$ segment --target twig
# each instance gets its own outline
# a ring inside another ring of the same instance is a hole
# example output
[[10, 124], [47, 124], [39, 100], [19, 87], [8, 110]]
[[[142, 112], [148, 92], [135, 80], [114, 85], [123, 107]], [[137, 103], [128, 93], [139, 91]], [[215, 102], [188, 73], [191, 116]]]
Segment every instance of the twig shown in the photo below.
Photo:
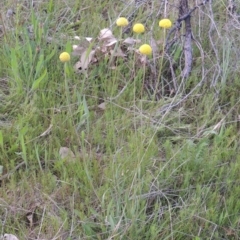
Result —
[[191, 14], [198, 8], [204, 5], [211, 0], [205, 0], [191, 9], [189, 9], [188, 4], [188, 0], [180, 0], [179, 11], [179, 17], [172, 28], [169, 32], [166, 39], [166, 43], [165, 50], [167, 54], [174, 43], [176, 41], [170, 41], [170, 38], [173, 33], [181, 29], [182, 25], [182, 21], [185, 21], [185, 38], [184, 49], [185, 63], [184, 68], [181, 74], [182, 79], [188, 78], [189, 75], [191, 71], [193, 58], [192, 53], [192, 40], [191, 19]]
[[185, 22], [185, 38], [184, 49], [185, 63], [184, 68], [181, 74], [181, 77], [185, 79], [186, 78], [189, 76], [191, 71], [193, 58], [192, 55], [192, 39], [191, 20], [191, 13], [193, 12], [193, 8], [190, 12], [189, 9], [188, 4], [188, 0], [181, 0], [180, 3], [179, 12], [180, 18], [178, 18], [182, 21], [183, 19]]

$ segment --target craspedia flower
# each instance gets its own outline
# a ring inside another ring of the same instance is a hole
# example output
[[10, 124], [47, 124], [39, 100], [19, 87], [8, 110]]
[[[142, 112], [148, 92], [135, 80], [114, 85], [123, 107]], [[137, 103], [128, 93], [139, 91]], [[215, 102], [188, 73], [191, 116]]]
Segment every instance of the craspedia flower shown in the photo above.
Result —
[[171, 28], [172, 24], [172, 22], [168, 19], [163, 19], [159, 21], [159, 27], [165, 28], [166, 29]]
[[128, 20], [126, 18], [122, 17], [118, 18], [116, 22], [117, 26], [122, 27], [124, 27], [128, 25]]
[[69, 53], [65, 52], [62, 52], [59, 57], [60, 61], [63, 62], [68, 62], [70, 60], [70, 56]]
[[144, 44], [139, 47], [139, 52], [144, 55], [151, 55], [152, 54], [152, 50], [151, 46], [147, 44]]
[[140, 23], [135, 23], [137, 24], [134, 24], [133, 28], [133, 32], [138, 33], [142, 33], [146, 30], [145, 29], [144, 25]]

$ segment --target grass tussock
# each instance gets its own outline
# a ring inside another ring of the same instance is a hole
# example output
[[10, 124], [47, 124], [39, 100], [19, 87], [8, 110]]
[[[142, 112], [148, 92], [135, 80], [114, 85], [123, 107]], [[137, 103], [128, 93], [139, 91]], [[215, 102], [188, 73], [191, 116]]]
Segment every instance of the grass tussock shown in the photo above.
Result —
[[[136, 6], [132, 1], [52, 1], [28, 2], [2, 1], [0, 5], [0, 101], [0, 194], [1, 234], [14, 234], [20, 239], [218, 239], [239, 239], [240, 224], [239, 217], [240, 178], [239, 137], [239, 44], [238, 30], [240, 25], [238, 12], [229, 9], [226, 1], [207, 3], [194, 11], [191, 18], [193, 38], [193, 63], [191, 75], [185, 80], [180, 76], [184, 66], [184, 28], [181, 28], [169, 51], [169, 56], [163, 56], [163, 42], [168, 34], [158, 27], [158, 21], [164, 16], [176, 21], [178, 12], [176, 0], [168, 6], [154, 0]], [[76, 72], [73, 67], [80, 57], [71, 55], [71, 62], [61, 63], [58, 56], [62, 52], [73, 52], [72, 45], [76, 44], [76, 36], [82, 39], [91, 36], [94, 40], [84, 50], [100, 50], [89, 62], [86, 70]], [[98, 37], [100, 31], [108, 27], [119, 41], [120, 47], [125, 56], [113, 56], [104, 51]], [[145, 33], [135, 37], [130, 27], [120, 29], [115, 23], [118, 16], [127, 17], [131, 25], [137, 22], [143, 23], [146, 29]], [[153, 49], [153, 56], [142, 58], [137, 50], [142, 43], [149, 43]], [[134, 47], [126, 49], [121, 42], [128, 37], [139, 40]]]

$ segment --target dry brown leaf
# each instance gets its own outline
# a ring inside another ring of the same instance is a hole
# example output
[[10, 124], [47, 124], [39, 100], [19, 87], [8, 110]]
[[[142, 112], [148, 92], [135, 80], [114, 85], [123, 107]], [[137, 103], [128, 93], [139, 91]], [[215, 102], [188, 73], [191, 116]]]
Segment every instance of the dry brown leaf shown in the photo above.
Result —
[[97, 47], [96, 51], [98, 52], [96, 53], [102, 53], [100, 54], [105, 53], [103, 54], [107, 53], [108, 50], [106, 46], [104, 45], [100, 47]]
[[104, 28], [106, 29], [102, 29], [100, 32], [99, 36], [99, 40], [102, 40], [111, 39], [115, 38], [112, 33], [112, 31], [108, 28]]
[[117, 40], [112, 33], [112, 31], [110, 29], [106, 28], [104, 30], [103, 28], [100, 32], [99, 36], [99, 40], [103, 41], [104, 43], [103, 47], [109, 47], [115, 45], [117, 42]]
[[127, 38], [123, 41], [124, 44], [133, 45], [137, 43], [140, 43], [142, 41], [140, 39], [136, 39], [129, 37]]
[[81, 72], [82, 67], [81, 66], [81, 62], [79, 61], [77, 62], [76, 63], [74, 66], [75, 71], [77, 72]]
[[6, 240], [19, 240], [15, 235], [11, 234], [4, 234], [4, 235], [3, 239]]
[[113, 38], [114, 39], [109, 39], [105, 45], [107, 47], [111, 46], [117, 43], [117, 39]]
[[227, 236], [235, 236], [236, 234], [237, 233], [233, 230], [235, 229], [228, 228], [224, 228], [225, 232]]
[[78, 45], [73, 45], [72, 48], [73, 50], [72, 55], [75, 56], [80, 56], [86, 49], [86, 47]]
[[33, 215], [35, 214], [31, 213], [28, 213], [26, 216], [27, 219], [29, 223], [30, 228], [34, 227], [33, 226], [33, 217], [34, 219]]
[[72, 53], [73, 56], [81, 56], [88, 48], [89, 50], [90, 43], [92, 42], [93, 38], [87, 37], [83, 39], [79, 39], [81, 38], [77, 36], [75, 36], [75, 39], [80, 40], [80, 43], [76, 45], [72, 45], [73, 52]]
[[75, 155], [69, 148], [65, 147], [60, 147], [59, 154], [62, 160], [63, 159], [64, 159], [68, 162], [70, 162], [75, 161], [75, 157], [76, 159]]
[[31, 201], [28, 207], [28, 212], [26, 214], [27, 223], [28, 223], [30, 228], [32, 228], [35, 224], [36, 226], [37, 220], [37, 216], [36, 211], [37, 207], [41, 206], [41, 203], [39, 201], [33, 200], [35, 201]]
[[94, 59], [95, 50], [91, 50], [90, 53], [88, 49], [84, 51], [81, 56], [80, 61], [77, 62], [74, 67], [77, 71], [81, 70], [79, 71], [86, 70], [88, 67], [89, 63], [93, 61], [93, 59], [95, 63], [96, 61], [95, 57]]
[[146, 55], [142, 55], [142, 53], [139, 57], [139, 60], [142, 65], [146, 65], [147, 61], [147, 56]]
[[110, 50], [111, 55], [117, 57], [123, 57], [128, 56], [122, 52], [124, 51], [122, 51], [119, 47], [118, 49], [114, 51], [115, 50]]
[[90, 52], [87, 50], [82, 54], [81, 59], [82, 60], [80, 60], [82, 64], [82, 69], [87, 69], [88, 65], [91, 61], [95, 53], [95, 50], [91, 50]]
[[103, 102], [102, 103], [98, 105], [98, 108], [102, 109], [100, 110], [105, 110], [106, 108], [106, 104], [107, 103]]
[[129, 51], [133, 51], [138, 52], [138, 50], [137, 49], [132, 47], [128, 47], [127, 50]]

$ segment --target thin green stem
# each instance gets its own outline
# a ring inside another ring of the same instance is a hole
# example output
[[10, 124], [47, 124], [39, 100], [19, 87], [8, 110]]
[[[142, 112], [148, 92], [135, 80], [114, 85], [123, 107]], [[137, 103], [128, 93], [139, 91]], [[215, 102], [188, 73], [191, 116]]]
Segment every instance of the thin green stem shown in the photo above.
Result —
[[68, 63], [66, 63], [68, 62], [64, 63], [64, 78], [65, 86], [65, 90], [67, 105], [69, 109], [70, 113], [71, 112], [70, 99], [70, 95], [68, 81], [69, 70], [68, 67]]
[[[158, 77], [159, 81], [160, 80], [163, 66], [163, 62], [165, 49], [165, 42], [166, 34], [166, 30], [164, 27], [163, 42], [162, 55], [160, 65]], [[155, 99], [157, 91], [157, 87], [159, 86], [155, 86], [154, 96], [154, 100]], [[162, 89], [164, 89], [163, 87]]]

